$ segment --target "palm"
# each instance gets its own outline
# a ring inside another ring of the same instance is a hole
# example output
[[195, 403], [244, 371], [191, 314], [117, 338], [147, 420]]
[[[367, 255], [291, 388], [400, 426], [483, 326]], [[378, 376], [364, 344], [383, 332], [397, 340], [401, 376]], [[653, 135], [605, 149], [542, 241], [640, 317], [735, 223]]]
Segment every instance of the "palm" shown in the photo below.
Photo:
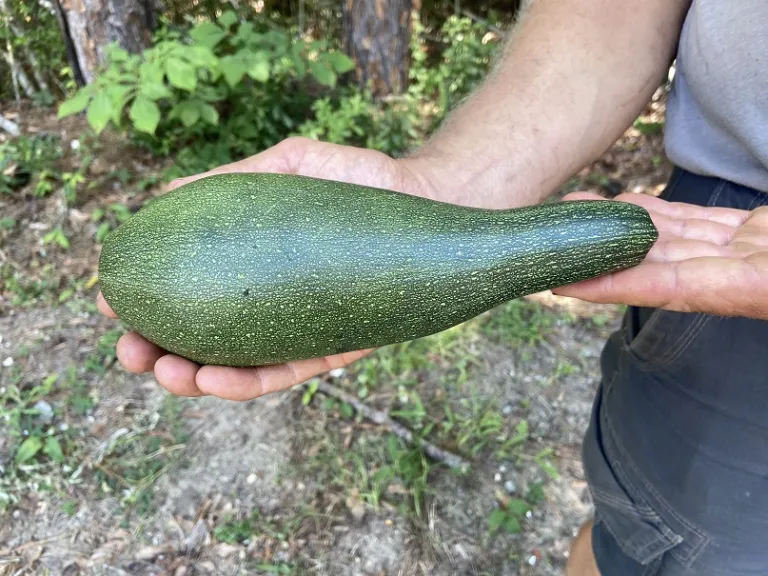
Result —
[[[561, 288], [555, 293], [590, 301], [652, 307], [688, 312], [701, 312], [725, 316], [740, 316], [768, 319], [768, 206], [751, 211], [722, 208], [708, 208], [687, 204], [673, 203], [643, 195], [626, 194], [617, 199], [641, 205], [648, 209], [659, 231], [659, 240], [640, 266], [614, 274]], [[597, 199], [596, 194], [572, 194], [569, 199]]]
[[[135, 333], [130, 332], [121, 338], [117, 345], [117, 356], [122, 365], [131, 372], [140, 373], [154, 371], [157, 381], [172, 393], [182, 396], [212, 395], [231, 400], [247, 400], [272, 392], [288, 388], [329, 370], [347, 365], [365, 356], [370, 350], [352, 352], [323, 358], [310, 359], [279, 365], [248, 368], [237, 368], [214, 366], [200, 366], [190, 361], [166, 352]], [[216, 169], [211, 172], [275, 172], [299, 174], [391, 189], [421, 195], [425, 193], [426, 181], [421, 179], [387, 156], [374, 151], [319, 143], [302, 139], [291, 139], [254, 157]], [[99, 293], [98, 302], [100, 310], [109, 317], [117, 317]], [[177, 187], [187, 181], [204, 175], [174, 182], [170, 188]]]

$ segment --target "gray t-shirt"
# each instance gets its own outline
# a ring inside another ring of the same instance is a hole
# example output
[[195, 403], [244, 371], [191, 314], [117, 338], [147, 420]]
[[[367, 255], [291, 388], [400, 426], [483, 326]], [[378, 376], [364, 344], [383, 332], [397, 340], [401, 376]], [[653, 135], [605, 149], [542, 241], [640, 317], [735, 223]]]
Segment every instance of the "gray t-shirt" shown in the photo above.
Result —
[[677, 57], [676, 71], [667, 108], [665, 152], [673, 163], [694, 173], [721, 177], [768, 193], [768, 0], [694, 0], [684, 24]]

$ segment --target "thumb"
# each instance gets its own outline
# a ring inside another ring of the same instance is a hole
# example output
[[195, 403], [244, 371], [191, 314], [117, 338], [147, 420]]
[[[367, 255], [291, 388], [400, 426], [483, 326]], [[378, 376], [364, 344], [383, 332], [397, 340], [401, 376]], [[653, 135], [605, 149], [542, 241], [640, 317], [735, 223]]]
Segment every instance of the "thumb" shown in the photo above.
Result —
[[299, 162], [305, 151], [307, 144], [314, 141], [303, 138], [289, 138], [257, 154], [238, 161], [220, 166], [206, 172], [173, 180], [165, 188], [165, 193], [183, 185], [199, 179], [217, 174], [251, 172], [296, 173]]

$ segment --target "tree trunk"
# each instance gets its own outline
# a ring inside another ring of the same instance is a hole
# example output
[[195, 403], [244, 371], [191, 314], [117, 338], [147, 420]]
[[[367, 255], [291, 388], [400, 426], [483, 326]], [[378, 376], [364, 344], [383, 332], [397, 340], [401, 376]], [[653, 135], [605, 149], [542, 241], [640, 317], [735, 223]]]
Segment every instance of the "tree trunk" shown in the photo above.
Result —
[[105, 61], [107, 45], [115, 42], [131, 53], [137, 53], [150, 46], [152, 37], [152, 27], [155, 21], [153, 12], [154, 0], [58, 0], [61, 18], [60, 23], [68, 48], [68, 54], [75, 78], [81, 83], [90, 83], [94, 78], [100, 64]]
[[407, 86], [410, 51], [411, 19], [412, 0], [344, 0], [343, 6], [344, 18], [344, 42], [346, 51], [356, 63], [357, 78], [362, 86], [369, 86], [377, 97], [403, 92]]

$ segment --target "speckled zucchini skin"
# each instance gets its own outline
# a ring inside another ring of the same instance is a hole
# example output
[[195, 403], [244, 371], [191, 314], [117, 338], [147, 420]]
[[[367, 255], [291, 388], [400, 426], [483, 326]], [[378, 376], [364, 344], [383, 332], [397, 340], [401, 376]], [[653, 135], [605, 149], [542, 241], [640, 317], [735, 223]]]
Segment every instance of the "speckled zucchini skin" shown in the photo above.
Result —
[[638, 265], [658, 237], [648, 212], [634, 205], [612, 201], [561, 202], [504, 211], [466, 208], [390, 191], [292, 175], [262, 174], [225, 174], [199, 179], [153, 200], [106, 238], [100, 258], [99, 273], [102, 295], [130, 328], [167, 350], [202, 364], [245, 366], [270, 364], [391, 344], [430, 335], [465, 321], [511, 299]]

